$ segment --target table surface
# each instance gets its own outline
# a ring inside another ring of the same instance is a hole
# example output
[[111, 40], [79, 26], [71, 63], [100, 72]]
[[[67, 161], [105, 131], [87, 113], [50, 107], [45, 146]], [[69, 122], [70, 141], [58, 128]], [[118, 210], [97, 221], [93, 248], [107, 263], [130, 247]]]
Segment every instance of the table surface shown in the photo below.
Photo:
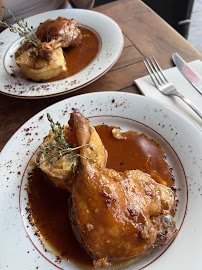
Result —
[[0, 151], [18, 128], [34, 115], [51, 104], [75, 95], [98, 91], [119, 91], [128, 92], [136, 94], [141, 94], [134, 83], [134, 80], [148, 74], [142, 61], [146, 57], [155, 56], [163, 69], [169, 68], [173, 66], [171, 56], [175, 51], [188, 62], [198, 59], [202, 60], [202, 55], [195, 49], [181, 36], [152, 10], [140, 0], [119, 0], [93, 9], [110, 17], [117, 22], [123, 32], [124, 38], [124, 48], [121, 56], [115, 65], [102, 77], [88, 86], [74, 92], [56, 97], [43, 99], [31, 100], [19, 99], [0, 94]]

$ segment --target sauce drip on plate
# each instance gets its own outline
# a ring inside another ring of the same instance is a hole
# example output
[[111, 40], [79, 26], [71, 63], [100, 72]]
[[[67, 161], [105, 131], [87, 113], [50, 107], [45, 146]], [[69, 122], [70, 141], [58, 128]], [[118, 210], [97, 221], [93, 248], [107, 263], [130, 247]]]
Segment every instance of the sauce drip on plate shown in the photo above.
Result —
[[112, 134], [113, 127], [103, 125], [101, 126], [97, 126], [96, 129], [108, 153], [107, 167], [115, 169], [117, 171], [121, 171], [138, 169], [142, 171], [151, 175], [151, 177], [159, 183], [170, 187], [174, 184], [173, 180], [171, 176], [171, 172], [167, 162], [165, 159], [165, 155], [163, 151], [159, 145], [154, 141], [149, 138], [144, 134], [141, 134], [133, 131], [129, 131], [123, 134], [124, 139], [115, 139]]
[[[57, 252], [62, 257], [78, 264], [85, 268], [89, 269], [92, 265], [92, 260], [86, 252], [82, 248], [75, 238], [70, 225], [68, 214], [68, 201], [69, 195], [67, 191], [58, 189], [46, 180], [45, 176], [39, 168], [33, 170], [29, 177], [28, 185], [29, 205], [32, 211], [32, 217], [36, 227], [42, 236]], [[158, 144], [145, 135], [133, 131], [129, 131], [123, 134], [124, 139], [115, 139], [112, 134], [113, 127], [105, 125], [96, 126], [96, 129], [108, 153], [107, 166], [108, 168], [112, 168], [118, 171], [123, 171], [127, 169], [139, 169], [151, 175], [156, 181], [171, 187], [173, 186], [174, 182], [171, 172], [163, 151]]]

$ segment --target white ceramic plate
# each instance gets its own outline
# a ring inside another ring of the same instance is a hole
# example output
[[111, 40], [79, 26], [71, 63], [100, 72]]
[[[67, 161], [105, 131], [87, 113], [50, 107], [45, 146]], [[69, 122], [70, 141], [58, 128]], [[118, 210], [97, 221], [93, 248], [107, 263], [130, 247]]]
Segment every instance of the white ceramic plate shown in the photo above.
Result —
[[27, 195], [24, 187], [27, 181], [27, 174], [26, 167], [32, 155], [48, 133], [50, 128], [46, 115], [50, 113], [54, 120], [63, 123], [67, 123], [71, 110], [76, 108], [87, 117], [89, 117], [92, 125], [104, 124], [120, 126], [124, 130], [135, 130], [146, 134], [160, 144], [164, 151], [175, 176], [179, 203], [175, 219], [179, 232], [175, 240], [167, 246], [161, 249], [157, 249], [151, 254], [136, 264], [129, 265], [127, 269], [135, 270], [139, 269], [160, 270], [181, 269], [185, 270], [196, 269], [202, 269], [201, 245], [202, 241], [202, 213], [201, 209], [202, 201], [202, 173], [201, 162], [202, 154], [201, 131], [188, 120], [170, 108], [154, 100], [138, 95], [114, 92], [102, 92], [82, 95], [64, 100], [51, 106], [40, 112], [24, 124], [11, 138], [2, 151], [0, 159], [0, 237], [1, 241], [0, 250], [0, 269], [18, 270], [33, 269], [53, 270], [60, 269], [81, 269], [77, 265], [67, 261], [55, 262], [55, 255], [50, 252], [44, 252], [42, 245], [34, 234], [28, 223], [25, 208], [27, 204]]
[[14, 55], [22, 40], [17, 34], [12, 33], [7, 29], [0, 34], [0, 92], [14, 97], [23, 98], [41, 98], [64, 94], [81, 88], [91, 83], [106, 73], [116, 62], [121, 54], [123, 47], [123, 36], [120, 28], [112, 19], [100, 13], [88, 10], [76, 9], [65, 9], [63, 10], [56, 10], [39, 14], [26, 19], [28, 25], [33, 26], [35, 30], [41, 23], [48, 19], [55, 19], [60, 16], [70, 19], [73, 18], [80, 22], [82, 26], [88, 28], [95, 33], [100, 41], [100, 49], [96, 57], [88, 66], [78, 73], [68, 78], [59, 81], [47, 83], [32, 82], [24, 79], [20, 72], [20, 68], [16, 65]]

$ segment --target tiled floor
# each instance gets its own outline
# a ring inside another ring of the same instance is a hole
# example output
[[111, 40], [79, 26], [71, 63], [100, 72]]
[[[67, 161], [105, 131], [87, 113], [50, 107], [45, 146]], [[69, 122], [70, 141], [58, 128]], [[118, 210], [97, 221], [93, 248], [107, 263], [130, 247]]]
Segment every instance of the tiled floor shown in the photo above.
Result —
[[195, 0], [194, 3], [191, 18], [191, 22], [188, 37], [188, 42], [192, 44], [196, 49], [202, 53], [202, 0]]

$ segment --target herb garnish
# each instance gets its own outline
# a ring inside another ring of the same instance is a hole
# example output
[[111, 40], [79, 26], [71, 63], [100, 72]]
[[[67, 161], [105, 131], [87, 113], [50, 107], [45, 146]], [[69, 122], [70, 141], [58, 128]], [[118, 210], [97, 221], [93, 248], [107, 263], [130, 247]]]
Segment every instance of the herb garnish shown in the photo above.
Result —
[[22, 18], [22, 20], [20, 21], [15, 17], [9, 9], [4, 6], [0, 6], [7, 11], [8, 11], [11, 16], [15, 21], [15, 23], [20, 27], [16, 27], [11, 24], [7, 24], [6, 22], [2, 22], [0, 19], [0, 24], [4, 25], [5, 27], [9, 28], [10, 31], [14, 33], [17, 33], [21, 36], [19, 37], [23, 37], [31, 43], [36, 47], [42, 42], [37, 38], [37, 37], [32, 26], [30, 28], [28, 25], [26, 21]]
[[[64, 125], [62, 125], [57, 121], [55, 124], [49, 113], [47, 113], [47, 118], [50, 123], [52, 131], [55, 135], [54, 139], [55, 143], [51, 142], [49, 143], [45, 146], [40, 146], [38, 151], [37, 154], [38, 158], [43, 154], [45, 155], [45, 159], [43, 161], [39, 160], [37, 164], [38, 168], [43, 162], [47, 161], [51, 163], [53, 159], [54, 158], [58, 159], [66, 155], [70, 161], [74, 161], [77, 157], [82, 157], [81, 154], [75, 153], [75, 150], [77, 150], [82, 147], [87, 146], [88, 144], [76, 147], [72, 146], [71, 144], [66, 142], [66, 140], [65, 135], [63, 131], [64, 129]], [[74, 163], [72, 163], [72, 167], [71, 168], [74, 173], [76, 168]], [[88, 156], [87, 159], [89, 159]]]

